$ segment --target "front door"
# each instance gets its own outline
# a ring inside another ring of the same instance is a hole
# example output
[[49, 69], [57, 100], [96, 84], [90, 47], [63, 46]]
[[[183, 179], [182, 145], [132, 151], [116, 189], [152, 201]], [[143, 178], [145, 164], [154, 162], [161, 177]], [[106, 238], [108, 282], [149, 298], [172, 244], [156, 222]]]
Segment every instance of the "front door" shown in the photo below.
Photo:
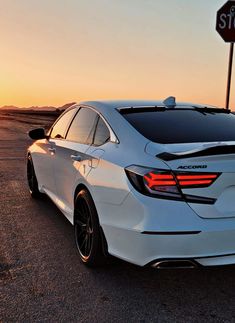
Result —
[[37, 169], [36, 173], [40, 175], [39, 181], [40, 185], [49, 195], [56, 194], [55, 171], [54, 166], [56, 163], [57, 154], [56, 147], [56, 141], [60, 141], [63, 142], [66, 133], [69, 125], [71, 121], [78, 109], [78, 107], [74, 107], [63, 114], [61, 116], [53, 125], [48, 133], [50, 134], [48, 139], [44, 139], [38, 143], [40, 149], [38, 150], [37, 165], [36, 164]]

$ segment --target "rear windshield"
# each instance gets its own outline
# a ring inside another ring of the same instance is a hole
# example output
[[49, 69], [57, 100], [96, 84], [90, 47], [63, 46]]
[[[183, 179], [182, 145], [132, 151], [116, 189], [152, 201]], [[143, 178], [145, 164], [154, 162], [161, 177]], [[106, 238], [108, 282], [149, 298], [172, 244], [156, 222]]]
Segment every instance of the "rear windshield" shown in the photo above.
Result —
[[207, 142], [222, 141], [235, 141], [235, 116], [231, 113], [222, 113], [198, 111], [191, 109], [176, 109], [159, 111], [133, 111], [129, 114], [127, 109], [126, 112], [122, 113], [125, 119], [141, 134], [148, 139], [154, 142], [166, 144], [175, 143]]

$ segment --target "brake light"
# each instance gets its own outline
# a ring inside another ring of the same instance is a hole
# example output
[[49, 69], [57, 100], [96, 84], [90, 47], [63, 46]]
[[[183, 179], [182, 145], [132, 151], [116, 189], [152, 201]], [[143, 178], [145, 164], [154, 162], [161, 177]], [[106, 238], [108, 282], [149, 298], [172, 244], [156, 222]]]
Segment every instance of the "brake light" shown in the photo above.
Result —
[[173, 176], [174, 175], [170, 175], [156, 174], [152, 172], [148, 173], [149, 174], [144, 175], [144, 178], [147, 183], [148, 187], [152, 189], [153, 187], [158, 186], [165, 185], [170, 186], [174, 185], [173, 186], [177, 184]]
[[161, 191], [164, 187], [173, 186], [177, 186], [177, 184], [180, 188], [207, 187], [211, 185], [215, 180], [218, 176], [218, 174], [201, 174], [191, 173], [187, 174], [177, 173], [174, 174], [170, 172], [168, 173], [161, 174], [162, 171], [152, 171], [144, 175], [144, 181], [148, 188], [152, 190], [157, 190], [160, 188]]
[[210, 174], [212, 173], [207, 174], [203, 173], [205, 174], [189, 173], [191, 174], [176, 174], [176, 177], [180, 187], [184, 188], [203, 187], [207, 187], [211, 185], [218, 177], [220, 175], [216, 174]]
[[217, 179], [220, 174], [216, 173], [209, 173], [187, 172], [177, 172], [161, 170], [156, 169], [152, 170], [143, 167], [137, 166], [131, 166], [126, 168], [126, 172], [130, 180], [135, 188], [139, 191], [144, 194], [151, 195], [158, 197], [174, 199], [181, 200], [186, 199], [181, 189], [189, 188], [193, 188], [208, 187]]
[[143, 167], [137, 166], [130, 166], [125, 169], [128, 177], [132, 184], [137, 190], [143, 194], [157, 197], [173, 199], [182, 200], [182, 195], [177, 184], [177, 180], [172, 172], [161, 170], [151, 170]]

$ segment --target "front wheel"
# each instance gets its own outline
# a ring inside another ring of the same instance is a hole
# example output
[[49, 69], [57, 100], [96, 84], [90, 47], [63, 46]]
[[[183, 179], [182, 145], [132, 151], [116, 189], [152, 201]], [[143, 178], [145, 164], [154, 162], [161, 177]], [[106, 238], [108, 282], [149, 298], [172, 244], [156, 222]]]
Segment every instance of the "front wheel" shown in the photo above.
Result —
[[76, 244], [80, 257], [83, 263], [91, 267], [95, 267], [106, 263], [106, 257], [103, 244], [102, 233], [99, 223], [97, 212], [93, 201], [88, 191], [84, 189], [78, 193], [75, 203], [75, 221], [74, 225], [75, 235], [75, 240]]
[[39, 198], [43, 195], [41, 194], [38, 188], [38, 183], [35, 172], [32, 160], [32, 157], [29, 155], [27, 158], [27, 175], [28, 185], [30, 193], [33, 198]]

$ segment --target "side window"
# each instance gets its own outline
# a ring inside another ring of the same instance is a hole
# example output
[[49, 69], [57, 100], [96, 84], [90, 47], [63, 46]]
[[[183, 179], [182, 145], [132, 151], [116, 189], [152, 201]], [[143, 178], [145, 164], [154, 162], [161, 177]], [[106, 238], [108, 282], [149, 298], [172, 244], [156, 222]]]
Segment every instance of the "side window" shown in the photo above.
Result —
[[108, 141], [109, 141], [110, 137], [110, 133], [108, 128], [102, 118], [99, 117], [99, 118], [96, 130], [94, 141], [94, 145], [98, 146], [102, 145]]
[[97, 122], [98, 114], [94, 111], [92, 109], [86, 108], [81, 108], [76, 116], [73, 121], [68, 131], [66, 138], [67, 140], [74, 141], [84, 144], [91, 144], [92, 142], [96, 124]]
[[68, 127], [68, 126], [71, 121], [77, 110], [78, 109], [72, 109], [64, 114], [55, 124], [52, 129], [50, 136], [53, 139], [64, 139], [65, 137], [66, 131]]

